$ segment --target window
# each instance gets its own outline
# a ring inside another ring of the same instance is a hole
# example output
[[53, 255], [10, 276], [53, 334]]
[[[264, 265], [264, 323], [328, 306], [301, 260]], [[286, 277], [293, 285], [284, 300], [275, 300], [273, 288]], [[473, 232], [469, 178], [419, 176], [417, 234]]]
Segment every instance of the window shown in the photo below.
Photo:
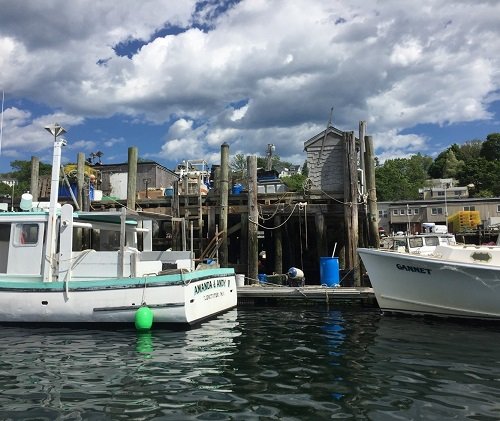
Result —
[[379, 217], [380, 218], [386, 218], [388, 217], [388, 213], [387, 210], [380, 210], [378, 211]]
[[16, 245], [36, 245], [38, 242], [38, 238], [39, 228], [38, 224], [16, 224], [15, 232], [15, 241]]
[[392, 214], [395, 216], [399, 215], [398, 214], [398, 210], [397, 209], [393, 209]]
[[439, 245], [439, 238], [437, 237], [426, 237], [425, 242], [427, 246], [435, 246]]
[[410, 248], [415, 248], [424, 246], [423, 245], [423, 237], [411, 237], [409, 240], [409, 244]]
[[431, 208], [431, 215], [442, 215], [443, 213], [443, 208]]
[[405, 209], [400, 209], [400, 215], [405, 215]]
[[445, 195], [444, 191], [438, 191], [437, 194], [437, 196], [445, 196]]
[[465, 211], [475, 211], [475, 206], [464, 206], [463, 209]]
[[457, 196], [459, 196], [460, 197], [462, 193], [462, 191], [458, 190], [456, 191], [454, 191], [454, 195]]
[[419, 210], [420, 209], [416, 208], [414, 210], [414, 215], [418, 215], [419, 214]]
[[497, 205], [497, 213], [500, 213], [500, 205]]
[[412, 215], [412, 209], [408, 208], [407, 209], [407, 215]]

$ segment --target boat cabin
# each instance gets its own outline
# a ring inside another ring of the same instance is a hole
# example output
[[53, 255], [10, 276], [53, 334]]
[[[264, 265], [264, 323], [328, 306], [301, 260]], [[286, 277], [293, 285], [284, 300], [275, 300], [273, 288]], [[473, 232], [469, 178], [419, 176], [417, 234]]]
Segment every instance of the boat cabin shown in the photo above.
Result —
[[[55, 226], [55, 248], [53, 252], [48, 251], [47, 245], [49, 214], [45, 212], [9, 212], [0, 214], [0, 276], [19, 281], [49, 281], [94, 280], [112, 277], [129, 277], [146, 276], [170, 269], [179, 269], [192, 270], [193, 260], [191, 251], [152, 251], [153, 221], [150, 216], [133, 212], [122, 211], [108, 212], [90, 212], [74, 213], [72, 205], [65, 205], [57, 212]], [[82, 251], [81, 242], [75, 241], [81, 234], [82, 229], [90, 240], [90, 247]]]
[[456, 240], [454, 234], [417, 234], [415, 235], [404, 235], [389, 237], [386, 238], [383, 243], [383, 248], [387, 248], [394, 251], [422, 254], [430, 254], [434, 252], [435, 248], [439, 245], [452, 245], [456, 244]]

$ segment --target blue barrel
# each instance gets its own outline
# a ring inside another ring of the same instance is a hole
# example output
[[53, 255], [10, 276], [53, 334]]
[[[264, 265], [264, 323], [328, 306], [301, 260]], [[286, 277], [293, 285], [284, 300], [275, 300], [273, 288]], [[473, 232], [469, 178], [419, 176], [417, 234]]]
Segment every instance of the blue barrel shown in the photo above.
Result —
[[339, 264], [338, 257], [320, 257], [320, 280], [321, 284], [330, 287], [338, 287], [340, 283], [339, 268]]
[[241, 192], [243, 187], [242, 185], [238, 183], [239, 184], [234, 184], [232, 188], [232, 194], [235, 195], [239, 195]]

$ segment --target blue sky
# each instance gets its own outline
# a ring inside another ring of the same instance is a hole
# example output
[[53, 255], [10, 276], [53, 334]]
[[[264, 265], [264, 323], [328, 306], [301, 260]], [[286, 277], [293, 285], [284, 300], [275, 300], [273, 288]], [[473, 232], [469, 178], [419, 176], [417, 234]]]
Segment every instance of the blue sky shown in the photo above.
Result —
[[5, 94], [0, 172], [9, 171], [12, 160], [29, 160], [33, 155], [50, 164], [53, 139], [42, 127], [57, 122], [67, 129], [63, 161], [74, 162], [78, 152], [103, 152], [103, 163], [126, 162], [129, 146], [138, 146], [140, 156], [171, 168], [184, 159], [204, 159], [213, 164], [220, 162], [220, 144], [228, 142], [232, 156], [238, 153], [264, 156], [268, 142], [276, 145], [276, 153], [291, 163], [304, 163], [303, 143], [324, 129], [333, 105], [333, 123], [338, 129], [357, 131], [360, 120], [365, 120], [380, 160], [420, 153], [434, 156], [453, 143], [485, 138], [487, 134], [500, 131], [500, 2], [491, 0], [475, 1], [422, 0], [418, 2], [363, 0], [287, 0], [197, 1], [193, 0], [97, 2], [86, 1], [26, 0], [19, 2], [0, 0], [0, 88]]

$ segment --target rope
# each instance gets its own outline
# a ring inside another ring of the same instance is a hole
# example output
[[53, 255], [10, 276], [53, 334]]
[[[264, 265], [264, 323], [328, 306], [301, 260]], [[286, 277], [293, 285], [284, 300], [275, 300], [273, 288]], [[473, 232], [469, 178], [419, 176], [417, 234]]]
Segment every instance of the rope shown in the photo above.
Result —
[[141, 305], [145, 305], [146, 304], [144, 300], [146, 288], [147, 281], [147, 277], [144, 277], [144, 285], [141, 301]]
[[255, 221], [250, 218], [248, 219], [251, 223], [255, 224], [259, 227], [265, 229], [272, 230], [277, 229], [281, 227], [287, 223], [287, 222], [291, 217], [292, 216], [295, 209], [301, 203], [296, 203], [293, 208], [286, 220], [277, 226], [273, 227], [267, 227], [263, 225], [262, 225], [257, 221]]

